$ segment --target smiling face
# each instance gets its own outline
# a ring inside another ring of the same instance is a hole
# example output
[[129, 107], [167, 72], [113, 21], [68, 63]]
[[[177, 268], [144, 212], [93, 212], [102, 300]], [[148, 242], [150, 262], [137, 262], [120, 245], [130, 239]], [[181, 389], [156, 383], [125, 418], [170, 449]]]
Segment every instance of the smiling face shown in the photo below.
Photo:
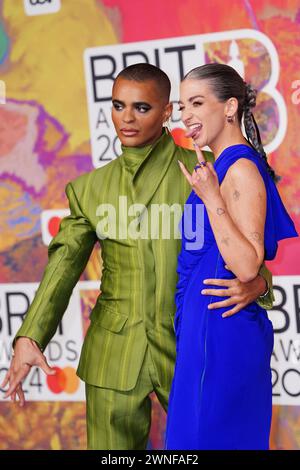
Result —
[[139, 147], [154, 143], [161, 136], [163, 124], [171, 115], [172, 105], [166, 102], [166, 98], [162, 97], [158, 86], [156, 82], [152, 80], [141, 82], [125, 79], [121, 77], [115, 81], [113, 88], [112, 97], [113, 108], [112, 109], [112, 119], [118, 136], [122, 144], [129, 147]]
[[187, 136], [193, 138], [194, 142], [198, 144], [200, 148], [206, 145], [213, 149], [217, 141], [222, 138], [227, 129], [227, 124], [226, 115], [229, 110], [228, 102], [220, 102], [214, 94], [210, 85], [209, 80], [205, 79], [200, 80], [191, 78], [183, 81], [180, 88], [180, 100], [179, 104], [182, 115], [181, 118], [188, 130]]

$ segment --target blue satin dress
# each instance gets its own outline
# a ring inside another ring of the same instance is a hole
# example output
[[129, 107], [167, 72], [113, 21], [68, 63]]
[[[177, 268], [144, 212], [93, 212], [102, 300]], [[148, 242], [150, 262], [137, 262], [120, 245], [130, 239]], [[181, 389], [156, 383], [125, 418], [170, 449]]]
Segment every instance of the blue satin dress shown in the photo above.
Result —
[[[204, 239], [203, 247], [195, 250], [187, 249], [192, 240], [187, 237], [185, 213], [181, 221], [182, 247], [178, 259], [178, 273], [179, 277], [175, 299], [177, 308], [175, 317], [176, 349], [177, 353], [174, 376], [170, 393], [165, 444], [165, 449], [185, 450], [196, 449], [268, 449], [272, 409], [272, 390], [270, 362], [273, 346], [273, 328], [266, 311], [254, 302], [235, 315], [225, 318], [221, 316], [228, 308], [208, 310], [208, 304], [225, 299], [221, 297], [201, 295], [201, 289], [210, 287], [203, 284], [203, 280], [209, 278], [219, 278], [230, 279], [235, 277], [233, 273], [225, 269], [225, 263], [219, 251], [208, 217], [205, 207], [203, 221]], [[248, 146], [239, 144], [226, 148], [217, 159], [214, 166], [221, 184], [229, 168], [240, 158], [246, 158], [255, 163], [264, 181], [267, 195], [267, 210], [265, 228], [265, 260], [271, 260], [276, 256], [278, 240], [297, 236], [293, 222], [287, 213], [274, 183], [267, 171], [265, 162], [255, 150]], [[196, 220], [196, 207], [203, 204], [200, 198], [192, 191], [186, 203], [190, 209], [189, 213], [193, 230], [203, 222]]]

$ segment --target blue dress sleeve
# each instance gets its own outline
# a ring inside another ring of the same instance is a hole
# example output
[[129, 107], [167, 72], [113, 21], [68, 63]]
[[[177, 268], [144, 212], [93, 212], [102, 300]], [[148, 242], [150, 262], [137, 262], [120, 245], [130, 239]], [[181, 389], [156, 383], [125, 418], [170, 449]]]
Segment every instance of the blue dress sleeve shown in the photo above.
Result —
[[293, 221], [289, 215], [282, 201], [277, 188], [274, 182], [267, 172], [267, 177], [263, 177], [266, 184], [265, 178], [267, 181], [266, 187], [267, 195], [267, 210], [265, 226], [265, 259], [270, 260], [274, 259], [276, 255], [279, 241], [283, 239], [297, 237], [298, 235]]

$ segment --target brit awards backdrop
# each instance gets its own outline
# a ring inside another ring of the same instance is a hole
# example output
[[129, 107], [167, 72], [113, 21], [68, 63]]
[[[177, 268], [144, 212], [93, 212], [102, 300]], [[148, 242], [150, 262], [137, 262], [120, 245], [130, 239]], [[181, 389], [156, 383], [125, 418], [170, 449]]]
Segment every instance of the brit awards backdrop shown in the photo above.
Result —
[[[111, 121], [111, 88], [115, 76], [125, 66], [139, 62], [149, 62], [162, 68], [171, 78], [174, 109], [171, 121], [172, 135], [179, 145], [191, 147], [191, 141], [186, 139], [177, 104], [179, 83], [185, 73], [195, 66], [211, 62], [219, 62], [231, 65], [260, 92], [255, 114], [270, 162], [280, 176], [279, 190], [299, 232], [300, 228], [300, 136], [298, 128], [300, 113], [300, 6], [298, 0], [184, 0], [31, 0], [1, 0], [0, 5], [0, 234], [0, 381], [4, 377], [10, 361], [12, 340], [34, 296], [47, 262], [47, 247], [58, 230], [61, 218], [69, 213], [64, 188], [69, 181], [118, 157], [121, 149]], [[75, 374], [84, 335], [89, 325], [89, 314], [99, 293], [101, 274], [101, 248], [96, 245], [86, 268], [73, 292], [66, 312], [55, 336], [46, 350], [46, 356], [57, 371], [57, 375], [48, 378], [38, 368], [33, 368], [24, 383], [27, 403], [24, 409], [3, 399], [3, 389], [0, 400], [0, 449], [82, 449], [86, 448], [84, 386]], [[277, 259], [268, 265], [274, 276], [275, 305], [269, 316], [274, 325], [275, 339], [272, 361], [273, 396], [272, 449], [300, 449], [300, 241], [294, 239], [281, 242]], [[165, 427], [165, 415], [153, 394], [152, 428], [148, 448], [162, 449]]]

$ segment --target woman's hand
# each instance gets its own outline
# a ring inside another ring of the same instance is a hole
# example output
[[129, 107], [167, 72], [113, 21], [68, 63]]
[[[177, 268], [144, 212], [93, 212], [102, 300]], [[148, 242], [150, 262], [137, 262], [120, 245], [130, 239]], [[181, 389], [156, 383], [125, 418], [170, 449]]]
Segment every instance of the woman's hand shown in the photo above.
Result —
[[197, 156], [199, 163], [198, 168], [194, 169], [192, 176], [187, 170], [182, 162], [178, 161], [180, 166], [181, 170], [193, 189], [196, 194], [200, 197], [203, 202], [210, 201], [215, 198], [219, 198], [221, 196], [218, 177], [211, 162], [206, 162], [202, 152], [197, 144], [194, 144]]
[[16, 401], [18, 395], [20, 407], [25, 404], [25, 399], [24, 392], [22, 388], [22, 383], [28, 374], [32, 366], [38, 366], [48, 375], [55, 375], [56, 371], [49, 366], [45, 357], [34, 340], [26, 337], [21, 337], [17, 339], [10, 367], [1, 386], [2, 389], [9, 383], [9, 388], [5, 393], [4, 398], [11, 396], [12, 401]]

